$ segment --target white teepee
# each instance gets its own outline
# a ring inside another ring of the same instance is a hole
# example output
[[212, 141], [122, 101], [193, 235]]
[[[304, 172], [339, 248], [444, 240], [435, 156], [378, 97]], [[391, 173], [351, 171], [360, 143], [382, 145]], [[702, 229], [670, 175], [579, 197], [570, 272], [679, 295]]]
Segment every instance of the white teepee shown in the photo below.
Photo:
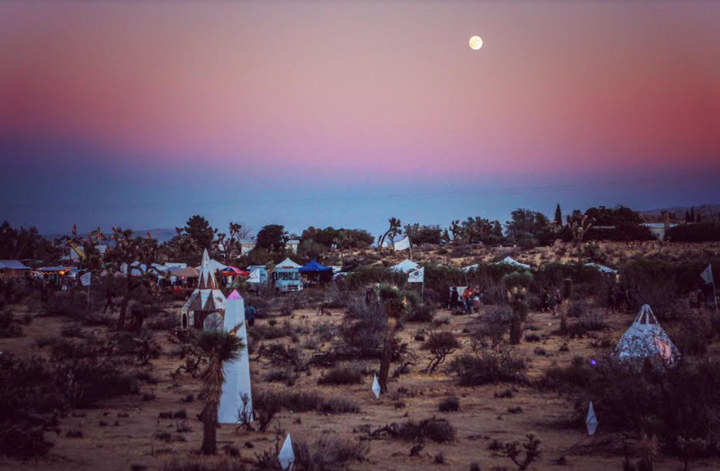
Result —
[[285, 441], [279, 453], [278, 458], [281, 466], [283, 470], [287, 471], [291, 470], [295, 460], [295, 457], [292, 445], [290, 434], [288, 433]]
[[654, 367], [672, 367], [676, 365], [680, 356], [679, 351], [659, 324], [650, 307], [647, 303], [641, 309], [630, 328], [624, 333], [610, 358], [615, 362], [633, 369], [641, 369], [645, 361], [649, 360]]
[[[253, 418], [252, 411], [252, 402], [249, 357], [246, 347], [240, 354], [239, 358], [224, 365], [225, 381], [223, 385], [221, 398], [218, 409], [218, 422], [235, 424], [242, 421], [239, 416], [243, 413], [243, 420], [250, 422]], [[240, 326], [236, 334], [247, 348], [247, 330], [245, 322], [245, 315], [244, 300], [237, 291], [233, 291], [227, 299], [225, 305], [225, 312], [223, 330], [230, 331]]]

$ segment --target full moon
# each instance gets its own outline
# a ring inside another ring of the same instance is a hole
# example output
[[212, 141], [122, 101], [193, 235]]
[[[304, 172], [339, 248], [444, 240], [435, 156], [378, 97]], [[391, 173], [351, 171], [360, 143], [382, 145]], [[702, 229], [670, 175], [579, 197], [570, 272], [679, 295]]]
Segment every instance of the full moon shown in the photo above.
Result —
[[481, 37], [477, 36], [474, 36], [469, 39], [469, 45], [471, 49], [475, 50], [479, 50], [483, 45], [483, 41]]

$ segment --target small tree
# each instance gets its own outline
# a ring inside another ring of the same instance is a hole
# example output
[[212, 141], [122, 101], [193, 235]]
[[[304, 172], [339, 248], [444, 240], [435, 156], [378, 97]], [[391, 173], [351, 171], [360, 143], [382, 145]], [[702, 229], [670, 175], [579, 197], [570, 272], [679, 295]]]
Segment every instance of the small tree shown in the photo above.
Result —
[[378, 379], [382, 392], [387, 392], [387, 382], [393, 354], [393, 349], [399, 325], [403, 317], [414, 308], [418, 301], [415, 293], [402, 291], [396, 287], [388, 285], [382, 285], [379, 289], [379, 299], [382, 304], [387, 317], [387, 324], [383, 342], [383, 348], [379, 375]]
[[523, 326], [528, 313], [527, 294], [528, 287], [532, 282], [533, 278], [531, 274], [527, 272], [516, 272], [504, 276], [502, 280], [503, 286], [506, 293], [506, 300], [513, 310], [510, 333], [510, 342], [513, 346], [519, 344], [522, 336]]
[[428, 339], [423, 345], [422, 348], [429, 351], [433, 356], [427, 368], [428, 373], [433, 373], [436, 368], [446, 360], [447, 355], [452, 354], [461, 346], [452, 332], [431, 332]]
[[389, 229], [379, 238], [378, 243], [378, 250], [382, 250], [384, 244], [386, 240], [393, 242], [396, 236], [402, 234], [402, 224], [400, 220], [396, 218], [392, 217], [389, 220]]
[[217, 449], [216, 431], [218, 416], [218, 410], [223, 384], [225, 380], [223, 367], [226, 362], [237, 359], [245, 347], [242, 339], [236, 336], [237, 328], [231, 332], [217, 331], [202, 331], [197, 338], [197, 346], [207, 359], [207, 365], [202, 374], [203, 383], [200, 395], [204, 401], [205, 405], [200, 416], [203, 423], [203, 438], [201, 453], [208, 455], [216, 453]]
[[539, 448], [541, 441], [535, 437], [533, 433], [526, 434], [527, 442], [522, 444], [525, 454], [524, 458], [521, 462], [520, 457], [522, 452], [521, 448], [521, 444], [517, 441], [505, 444], [502, 453], [513, 461], [520, 471], [526, 470], [531, 463], [541, 456]]

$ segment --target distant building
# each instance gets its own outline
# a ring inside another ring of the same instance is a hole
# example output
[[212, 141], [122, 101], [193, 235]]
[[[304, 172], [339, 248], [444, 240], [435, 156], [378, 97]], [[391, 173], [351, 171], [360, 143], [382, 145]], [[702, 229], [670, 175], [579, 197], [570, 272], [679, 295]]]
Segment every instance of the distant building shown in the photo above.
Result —
[[287, 240], [285, 247], [286, 251], [291, 252], [296, 254], [297, 253], [300, 242], [298, 239]]
[[252, 239], [241, 239], [240, 242], [240, 256], [245, 255], [254, 249], [256, 245], [256, 241]]
[[0, 260], [0, 280], [6, 281], [13, 278], [24, 278], [28, 275], [30, 271], [30, 267], [25, 266], [23, 263], [17, 260]]

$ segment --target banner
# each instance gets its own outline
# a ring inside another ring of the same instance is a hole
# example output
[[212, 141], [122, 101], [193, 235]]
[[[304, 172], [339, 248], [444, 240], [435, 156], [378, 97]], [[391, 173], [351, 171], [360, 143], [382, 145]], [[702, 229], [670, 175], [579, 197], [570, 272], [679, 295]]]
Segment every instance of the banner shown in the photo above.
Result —
[[704, 270], [700, 276], [704, 281], [707, 285], [713, 283], [712, 265], [708, 265], [708, 267]]
[[408, 274], [408, 282], [413, 283], [423, 283], [424, 281], [424, 267], [422, 267]]
[[87, 272], [80, 277], [80, 279], [82, 286], [90, 286], [91, 284], [91, 272]]
[[252, 283], [259, 284], [261, 283], [260, 269], [256, 269], [251, 272], [247, 281], [248, 283]]
[[395, 251], [400, 251], [410, 249], [411, 246], [409, 237], [406, 236], [406, 237], [401, 240], [400, 241], [395, 243], [394, 246]]

